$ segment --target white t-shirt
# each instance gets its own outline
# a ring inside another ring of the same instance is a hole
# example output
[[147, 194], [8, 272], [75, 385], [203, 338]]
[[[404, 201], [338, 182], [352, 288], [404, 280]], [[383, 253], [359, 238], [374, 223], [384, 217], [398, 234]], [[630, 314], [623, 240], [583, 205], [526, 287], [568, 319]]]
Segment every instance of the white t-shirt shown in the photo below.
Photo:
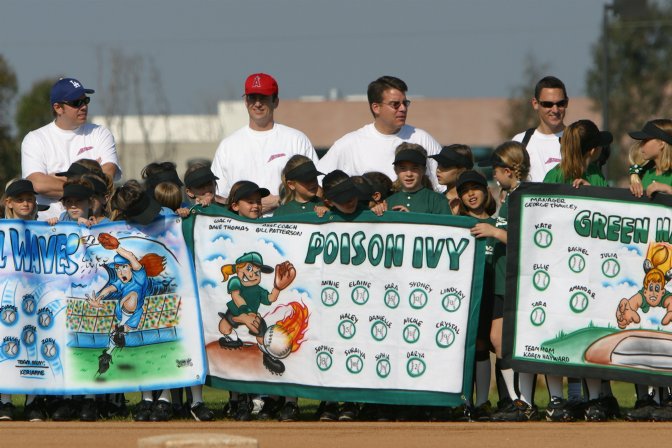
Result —
[[[554, 134], [543, 134], [536, 129], [527, 145], [527, 149], [530, 159], [530, 172], [528, 180], [532, 182], [543, 182], [545, 175], [554, 167], [559, 163], [561, 159], [560, 144], [559, 140], [564, 131]], [[525, 132], [523, 132], [513, 137], [513, 141], [522, 142]]]
[[[393, 166], [395, 150], [399, 144], [406, 142], [418, 144], [424, 147], [430, 156], [441, 152], [441, 145], [427, 132], [409, 125], [404, 125], [398, 133], [389, 135], [380, 133], [372, 123], [347, 134], [335, 142], [318, 163], [318, 170], [326, 174], [334, 170], [339, 169], [350, 175], [361, 175], [367, 172], [376, 171], [384, 173], [394, 181], [396, 177]], [[427, 158], [427, 173], [435, 189], [439, 186], [436, 177], [436, 160]]]
[[[30, 174], [39, 173], [50, 175], [67, 171], [72, 163], [81, 159], [91, 159], [96, 160], [102, 165], [112, 163], [118, 167], [115, 180], [121, 178], [121, 170], [112, 133], [105, 127], [89, 123], [84, 124], [75, 130], [64, 130], [58, 127], [54, 121], [42, 127], [30, 132], [24, 137], [21, 148], [21, 159], [22, 177], [27, 178]], [[51, 217], [58, 217], [64, 210], [58, 199], [51, 198], [38, 194], [37, 199], [38, 204], [50, 205], [49, 209], [39, 214], [39, 220], [45, 220]]]
[[311, 143], [306, 135], [297, 130], [275, 122], [273, 128], [267, 131], [254, 131], [247, 125], [221, 141], [216, 151], [211, 168], [213, 173], [220, 178], [217, 182], [217, 194], [227, 198], [231, 188], [235, 182], [242, 180], [252, 181], [269, 190], [272, 195], [278, 195], [281, 182], [281, 173], [287, 162], [294, 155], [303, 155], [310, 158], [316, 163], [318, 159], [317, 155]]

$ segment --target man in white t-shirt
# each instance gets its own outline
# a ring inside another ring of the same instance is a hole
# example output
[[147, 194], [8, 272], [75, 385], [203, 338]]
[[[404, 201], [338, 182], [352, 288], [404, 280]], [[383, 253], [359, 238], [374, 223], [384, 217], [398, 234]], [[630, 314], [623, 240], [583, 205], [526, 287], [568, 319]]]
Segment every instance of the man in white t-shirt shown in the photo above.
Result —
[[299, 131], [274, 121], [274, 111], [279, 106], [278, 85], [273, 76], [263, 73], [249, 75], [245, 82], [244, 100], [249, 117], [249, 124], [222, 140], [216, 151], [211, 169], [217, 178], [217, 194], [228, 199], [230, 189], [234, 183], [241, 180], [251, 181], [269, 190], [271, 195], [262, 199], [262, 208], [265, 216], [279, 206], [279, 192], [281, 181], [281, 173], [288, 160], [294, 155], [303, 155], [317, 162], [318, 158], [313, 146], [306, 135]]
[[[396, 147], [404, 141], [421, 145], [430, 156], [440, 152], [441, 146], [434, 138], [425, 131], [406, 124], [407, 115], [411, 101], [406, 98], [407, 86], [405, 82], [398, 78], [390, 76], [382, 76], [368, 85], [367, 94], [370, 109], [375, 121], [347, 134], [335, 142], [317, 165], [319, 171], [326, 173], [339, 169], [350, 175], [360, 175], [366, 172], [379, 171], [389, 176], [392, 180], [396, 179], [393, 165]], [[435, 189], [439, 186], [436, 177], [436, 160], [427, 158], [427, 173]]]
[[568, 105], [568, 99], [564, 83], [556, 77], [546, 76], [537, 83], [531, 103], [540, 120], [538, 127], [516, 135], [513, 140], [524, 143], [530, 156], [530, 172], [528, 180], [534, 182], [543, 182], [545, 176], [561, 159], [559, 139], [562, 135], [565, 128], [564, 120], [566, 109]]
[[54, 121], [36, 130], [29, 132], [23, 140], [21, 148], [22, 177], [31, 181], [37, 194], [38, 204], [50, 206], [47, 210], [39, 213], [39, 220], [45, 220], [52, 217], [58, 217], [64, 209], [59, 201], [62, 196], [66, 177], [55, 175], [67, 171], [72, 163], [81, 159], [93, 159], [100, 163], [104, 172], [113, 180], [119, 179], [121, 174], [114, 138], [107, 128], [87, 122], [89, 98], [86, 94], [93, 94], [94, 90], [85, 88], [78, 80], [71, 78], [62, 78], [53, 85], [50, 94], [50, 100]]

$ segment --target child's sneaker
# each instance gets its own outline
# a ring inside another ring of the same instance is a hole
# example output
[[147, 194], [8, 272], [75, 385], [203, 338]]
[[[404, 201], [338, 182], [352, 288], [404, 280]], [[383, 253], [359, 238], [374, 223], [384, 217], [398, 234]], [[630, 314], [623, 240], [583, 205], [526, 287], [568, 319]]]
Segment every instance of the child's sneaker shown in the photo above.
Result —
[[602, 406], [599, 399], [589, 400], [585, 410], [584, 417], [586, 421], [593, 422], [602, 422], [607, 421], [607, 416], [606, 412]]
[[210, 421], [214, 420], [214, 412], [207, 407], [203, 402], [199, 402], [194, 405], [190, 407], [190, 413], [193, 418], [197, 421]]
[[538, 419], [538, 410], [536, 405], [530, 405], [521, 400], [517, 399], [512, 401], [509, 406], [492, 414], [491, 421], [511, 422], [522, 422], [536, 420]]
[[551, 399], [546, 409], [546, 420], [550, 422], [569, 422], [574, 420], [574, 416], [569, 407], [569, 402], [562, 398], [553, 396]]
[[288, 401], [284, 403], [284, 404], [278, 415], [278, 420], [282, 422], [293, 422], [299, 420], [300, 412], [297, 402]]

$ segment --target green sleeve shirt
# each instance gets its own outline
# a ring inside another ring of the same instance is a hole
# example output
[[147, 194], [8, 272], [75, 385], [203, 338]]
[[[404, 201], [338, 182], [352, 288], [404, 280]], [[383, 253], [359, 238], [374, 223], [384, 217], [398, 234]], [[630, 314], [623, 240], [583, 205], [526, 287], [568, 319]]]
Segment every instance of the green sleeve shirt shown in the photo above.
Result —
[[434, 214], [452, 214], [447, 198], [443, 195], [427, 188], [423, 188], [414, 192], [405, 192], [401, 191], [393, 194], [387, 198], [388, 209], [392, 209], [392, 207], [399, 205], [405, 206], [410, 212]]
[[303, 203], [299, 202], [295, 200], [288, 202], [278, 207], [273, 214], [273, 217], [292, 215], [296, 214], [314, 212], [314, 207], [318, 205], [323, 205], [323, 203], [316, 197], [310, 201]]
[[[260, 304], [271, 305], [271, 303], [268, 298], [269, 292], [260, 286], [259, 285], [249, 286], [243, 286], [238, 276], [232, 276], [228, 283], [227, 288], [228, 293], [230, 294], [234, 291], [239, 291], [240, 295], [245, 299], [247, 305], [252, 312], [258, 312]], [[239, 316], [241, 312], [233, 300], [232, 300], [227, 303], [228, 308], [234, 316]]]
[[645, 168], [641, 176], [642, 185], [644, 190], [650, 185], [654, 182], [661, 183], [672, 186], [672, 169], [660, 174], [656, 174], [656, 166], [652, 163], [648, 163]]
[[[590, 164], [581, 179], [587, 180], [592, 186], [608, 186], [608, 184], [602, 173], [596, 164]], [[544, 179], [544, 183], [558, 183], [571, 185], [574, 179], [565, 179], [563, 174], [560, 168], [560, 164], [558, 164], [547, 173]]]

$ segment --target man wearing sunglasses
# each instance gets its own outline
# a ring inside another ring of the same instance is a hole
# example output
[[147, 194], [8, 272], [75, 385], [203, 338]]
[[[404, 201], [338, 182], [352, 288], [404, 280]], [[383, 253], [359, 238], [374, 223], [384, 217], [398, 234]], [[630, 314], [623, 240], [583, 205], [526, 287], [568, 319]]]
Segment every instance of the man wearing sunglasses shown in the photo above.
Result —
[[78, 80], [71, 78], [62, 78], [53, 85], [50, 94], [50, 102], [54, 121], [27, 134], [21, 145], [22, 165], [22, 177], [31, 180], [37, 193], [38, 204], [46, 205], [50, 208], [40, 213], [38, 219], [43, 220], [59, 216], [64, 209], [59, 199], [63, 194], [63, 185], [67, 179], [63, 175], [73, 162], [82, 159], [93, 159], [100, 163], [104, 172], [114, 180], [119, 179], [121, 174], [114, 138], [107, 128], [87, 122], [89, 98], [87, 95], [95, 92], [91, 89], [86, 89]]
[[279, 204], [279, 187], [281, 183], [281, 173], [288, 160], [294, 155], [302, 155], [311, 158], [315, 164], [318, 158], [312, 144], [304, 133], [274, 121], [274, 111], [279, 106], [278, 85], [273, 76], [263, 73], [255, 73], [246, 78], [243, 97], [249, 118], [248, 124], [222, 140], [216, 151], [211, 168], [213, 174], [219, 178], [217, 182], [217, 195], [227, 198], [233, 184], [241, 180], [251, 181], [270, 190], [271, 194], [262, 199], [262, 209], [264, 216], [268, 216]]
[[[367, 94], [369, 105], [374, 121], [357, 130], [347, 134], [335, 142], [318, 164], [318, 170], [325, 173], [339, 169], [350, 175], [360, 175], [366, 172], [375, 171], [383, 172], [392, 179], [396, 179], [394, 168], [395, 149], [403, 142], [419, 144], [426, 150], [429, 156], [437, 154], [441, 151], [441, 145], [427, 132], [406, 124], [407, 115], [412, 103], [406, 98], [407, 84], [397, 77], [383, 76], [369, 84]], [[428, 157], [426, 172], [436, 190], [438, 184], [436, 177], [436, 161]]]
[[564, 83], [556, 77], [546, 76], [539, 81], [535, 87], [534, 96], [531, 101], [532, 106], [539, 118], [539, 124], [536, 128], [530, 129], [514, 136], [513, 140], [524, 143], [530, 156], [530, 169], [529, 180], [535, 182], [542, 182], [547, 172], [560, 162], [560, 145], [559, 140], [565, 128], [564, 119], [567, 106], [569, 101]]

